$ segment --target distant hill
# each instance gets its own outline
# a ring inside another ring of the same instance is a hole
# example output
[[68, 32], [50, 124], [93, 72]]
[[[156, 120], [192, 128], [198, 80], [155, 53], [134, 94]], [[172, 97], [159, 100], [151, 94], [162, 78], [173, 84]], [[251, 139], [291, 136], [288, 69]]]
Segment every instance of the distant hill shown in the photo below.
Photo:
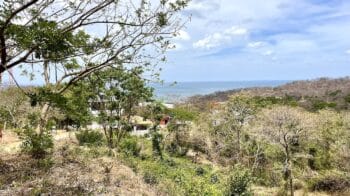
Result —
[[311, 110], [321, 109], [327, 107], [338, 109], [350, 109], [350, 77], [345, 77], [336, 79], [322, 78], [313, 80], [297, 81], [276, 87], [267, 87], [247, 88], [223, 91], [201, 96], [194, 96], [189, 98], [187, 102], [197, 106], [202, 107], [209, 102], [224, 102], [228, 100], [230, 96], [241, 93], [247, 93], [253, 97], [270, 98], [274, 97], [287, 98], [296, 102], [301, 106]]

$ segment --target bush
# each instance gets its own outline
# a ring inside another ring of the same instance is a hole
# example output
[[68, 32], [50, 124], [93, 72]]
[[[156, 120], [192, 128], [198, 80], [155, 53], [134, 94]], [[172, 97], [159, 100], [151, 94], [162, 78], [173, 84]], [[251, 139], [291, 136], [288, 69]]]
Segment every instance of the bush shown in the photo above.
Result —
[[313, 191], [317, 191], [336, 192], [341, 192], [346, 191], [349, 189], [350, 185], [350, 177], [343, 174], [332, 172], [334, 173], [329, 173], [317, 178], [311, 180], [310, 187], [311, 190]]
[[165, 147], [165, 148], [168, 152], [169, 154], [173, 156], [180, 157], [185, 156], [188, 151], [188, 148], [186, 147], [181, 146], [174, 142], [171, 142], [170, 144]]
[[79, 132], [75, 134], [77, 139], [79, 143], [79, 145], [88, 145], [97, 146], [102, 145], [104, 141], [104, 137], [103, 133], [102, 133], [95, 131], [88, 130], [84, 130], [84, 131]]
[[44, 171], [48, 171], [54, 164], [54, 162], [51, 157], [49, 157], [47, 158], [38, 160], [37, 165], [40, 168], [46, 170]]
[[233, 173], [229, 176], [226, 187], [227, 187], [225, 191], [225, 195], [232, 196], [240, 195], [241, 196], [247, 196], [252, 195], [250, 188], [251, 184], [252, 184], [253, 180], [251, 173], [246, 169], [241, 166], [237, 166], [232, 172]]
[[53, 142], [51, 134], [47, 131], [43, 131], [42, 133], [36, 133], [33, 129], [29, 128], [24, 128], [24, 132], [20, 133], [20, 137], [23, 141], [22, 145], [21, 146], [22, 151], [23, 151], [29, 154], [34, 158], [38, 159], [45, 158], [46, 155], [51, 153], [52, 150], [54, 145]]
[[203, 153], [206, 154], [208, 153], [208, 146], [206, 140], [206, 136], [204, 135], [203, 137], [203, 133], [195, 132], [190, 138], [190, 140], [188, 146], [190, 148], [194, 150], [194, 151], [198, 151]]
[[217, 174], [211, 174], [210, 178], [210, 182], [213, 184], [219, 183], [219, 178]]
[[149, 172], [145, 172], [143, 176], [143, 178], [144, 182], [148, 184], [153, 185], [158, 183], [158, 181], [157, 177], [153, 174]]
[[140, 155], [141, 148], [139, 144], [138, 143], [137, 139], [133, 137], [127, 137], [129, 138], [125, 138], [120, 142], [119, 146], [121, 151], [128, 156], [134, 156], [136, 157]]
[[293, 186], [294, 190], [300, 190], [305, 188], [303, 182], [297, 179], [295, 179], [293, 183]]
[[205, 173], [206, 172], [204, 168], [202, 167], [197, 167], [195, 170], [196, 175], [199, 176], [203, 176]]
[[162, 149], [162, 145], [161, 147], [163, 140], [163, 135], [159, 133], [156, 131], [155, 130], [152, 134], [152, 139], [151, 137], [152, 143], [153, 155], [155, 156], [159, 156], [162, 160], [163, 158]]

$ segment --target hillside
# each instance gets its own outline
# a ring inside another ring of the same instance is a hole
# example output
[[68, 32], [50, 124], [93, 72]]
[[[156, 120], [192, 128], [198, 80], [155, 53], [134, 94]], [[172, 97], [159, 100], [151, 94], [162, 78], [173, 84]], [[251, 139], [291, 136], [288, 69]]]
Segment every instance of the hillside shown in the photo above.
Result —
[[267, 98], [275, 97], [297, 102], [301, 106], [309, 110], [322, 109], [327, 107], [331, 107], [340, 110], [349, 108], [350, 98], [350, 78], [348, 77], [336, 79], [322, 78], [314, 80], [297, 81], [286, 84], [274, 88], [270, 87], [248, 88], [217, 92], [208, 95], [200, 96], [194, 96], [189, 98], [187, 102], [195, 105], [201, 107], [210, 102], [224, 102], [228, 100], [230, 96], [244, 93], [254, 97]]

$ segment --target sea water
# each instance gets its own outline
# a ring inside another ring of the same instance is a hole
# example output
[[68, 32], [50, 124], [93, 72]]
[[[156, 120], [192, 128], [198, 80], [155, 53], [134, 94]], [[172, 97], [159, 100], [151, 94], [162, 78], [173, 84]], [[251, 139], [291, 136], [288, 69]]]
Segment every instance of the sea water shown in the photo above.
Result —
[[150, 85], [155, 89], [154, 94], [155, 92], [155, 98], [167, 102], [173, 102], [180, 101], [192, 96], [197, 95], [204, 95], [209, 94], [220, 91], [224, 91], [244, 88], [257, 87], [274, 87], [285, 84], [292, 81], [279, 80], [275, 80], [271, 81], [263, 80], [265, 81], [236, 81], [214, 82], [188, 82], [166, 83], [161, 84], [159, 83], [154, 83]]

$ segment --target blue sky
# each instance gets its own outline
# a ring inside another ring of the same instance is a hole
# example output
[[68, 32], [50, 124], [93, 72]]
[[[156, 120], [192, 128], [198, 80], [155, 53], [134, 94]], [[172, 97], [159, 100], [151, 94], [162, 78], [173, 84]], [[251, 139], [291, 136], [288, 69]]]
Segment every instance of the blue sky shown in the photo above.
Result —
[[[161, 79], [168, 82], [195, 81], [231, 81], [254, 80], [291, 80], [312, 79], [322, 77], [339, 77], [350, 76], [350, 0], [220, 0], [192, 0], [189, 5], [181, 14], [186, 18], [191, 17], [185, 27], [173, 41], [176, 47], [168, 52], [168, 61], [162, 65]], [[27, 77], [20, 76], [18, 81], [22, 84], [42, 84], [39, 80], [30, 81]], [[15, 70], [15, 75], [20, 75], [19, 71]]]
[[191, 20], [173, 42], [178, 47], [168, 53], [168, 62], [163, 65], [162, 79], [169, 81], [225, 81], [248, 80], [288, 80], [309, 79], [321, 77], [341, 77], [350, 75], [350, 0], [344, 0], [242, 0], [193, 0], [183, 13], [184, 17], [191, 15]]

